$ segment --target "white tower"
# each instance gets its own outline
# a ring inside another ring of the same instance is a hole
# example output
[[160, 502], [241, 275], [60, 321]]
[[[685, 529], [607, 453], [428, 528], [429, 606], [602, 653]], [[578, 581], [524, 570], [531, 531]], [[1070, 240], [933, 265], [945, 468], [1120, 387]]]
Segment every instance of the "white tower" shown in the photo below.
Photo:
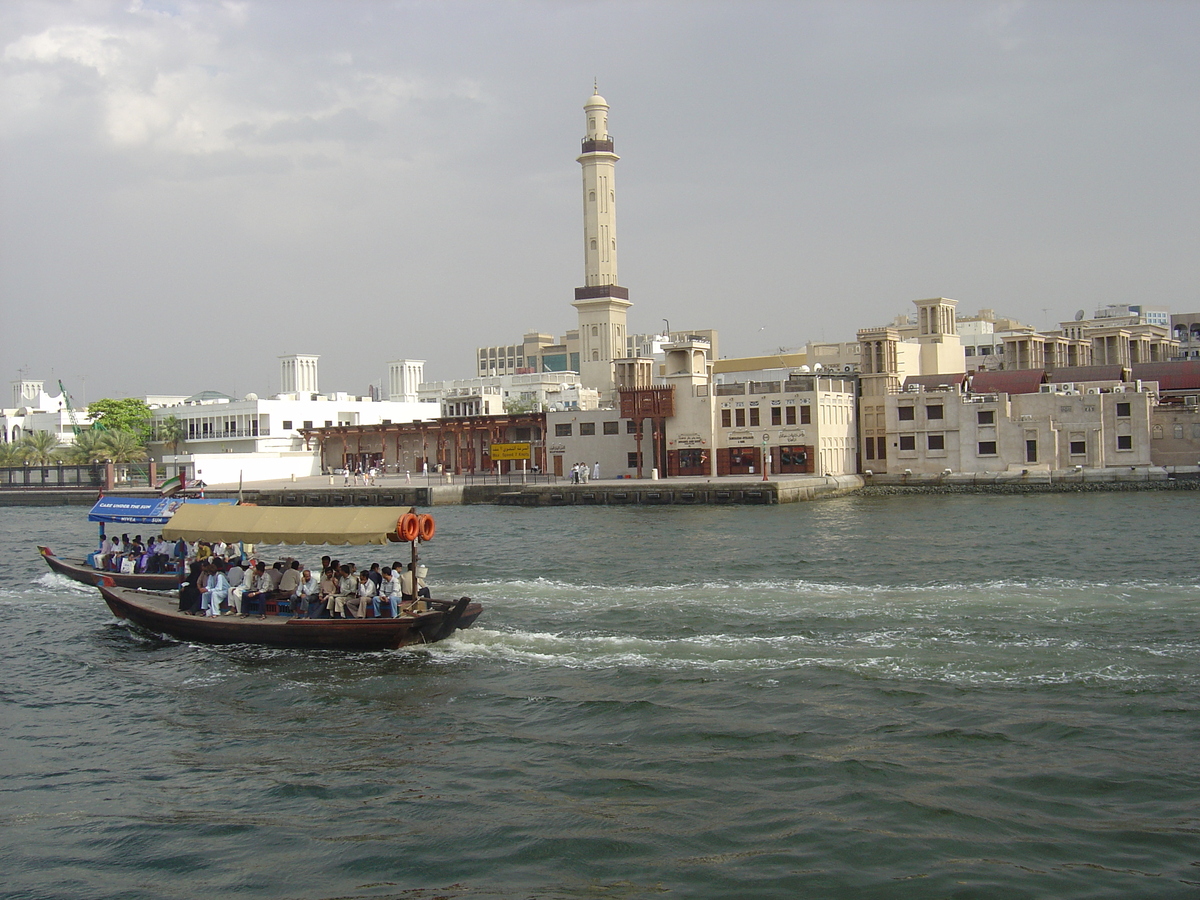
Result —
[[418, 402], [417, 388], [423, 380], [423, 374], [424, 360], [415, 360], [401, 359], [389, 363], [388, 388], [387, 399], [391, 401]]
[[600, 391], [602, 399], [612, 399], [615, 391], [613, 360], [625, 356], [626, 334], [626, 312], [630, 305], [627, 289], [617, 285], [616, 205], [615, 200], [615, 163], [619, 158], [615, 153], [612, 138], [607, 131], [608, 103], [596, 91], [584, 105], [587, 127], [578, 162], [582, 165], [584, 218], [585, 286], [576, 288], [574, 305], [578, 312], [581, 380], [585, 386]]
[[281, 357], [281, 394], [311, 394], [319, 392], [318, 383], [318, 371], [317, 364], [320, 356], [314, 355], [291, 355]]

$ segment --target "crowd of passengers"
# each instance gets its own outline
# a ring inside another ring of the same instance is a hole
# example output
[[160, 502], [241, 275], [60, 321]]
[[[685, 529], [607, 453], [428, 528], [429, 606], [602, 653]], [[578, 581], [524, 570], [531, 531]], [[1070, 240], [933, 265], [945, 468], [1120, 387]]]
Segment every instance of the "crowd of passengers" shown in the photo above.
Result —
[[95, 568], [113, 572], [130, 572], [156, 574], [178, 572], [181, 561], [187, 557], [188, 545], [183, 540], [174, 544], [158, 536], [151, 536], [144, 543], [141, 535], [136, 535], [131, 539], [127, 533], [118, 538], [105, 536], [94, 558]]
[[239, 554], [223, 557], [210, 549], [208, 554], [195, 557], [180, 590], [180, 610], [192, 615], [207, 616], [233, 615], [266, 617], [267, 601], [287, 604], [293, 615], [304, 618], [366, 618], [368, 607], [376, 618], [381, 617], [386, 609], [391, 617], [424, 612], [429, 591], [425, 584], [426, 567], [395, 562], [389, 567], [374, 563], [364, 570], [327, 556], [322, 557], [319, 577], [295, 559], [278, 562], [269, 567], [262, 561], [243, 562]]

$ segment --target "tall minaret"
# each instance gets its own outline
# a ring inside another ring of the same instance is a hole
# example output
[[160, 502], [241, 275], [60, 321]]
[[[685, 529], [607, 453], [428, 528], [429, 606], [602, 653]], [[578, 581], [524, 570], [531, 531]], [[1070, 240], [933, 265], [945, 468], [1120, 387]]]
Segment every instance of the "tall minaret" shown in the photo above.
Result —
[[587, 125], [581, 153], [577, 160], [582, 165], [583, 183], [585, 270], [585, 286], [576, 288], [574, 305], [578, 311], [581, 380], [585, 386], [598, 390], [604, 399], [615, 399], [615, 386], [613, 359], [625, 357], [626, 331], [626, 311], [632, 305], [628, 299], [628, 290], [617, 285], [616, 205], [615, 200], [615, 163], [619, 158], [614, 152], [613, 140], [607, 131], [608, 103], [595, 91], [584, 106]]

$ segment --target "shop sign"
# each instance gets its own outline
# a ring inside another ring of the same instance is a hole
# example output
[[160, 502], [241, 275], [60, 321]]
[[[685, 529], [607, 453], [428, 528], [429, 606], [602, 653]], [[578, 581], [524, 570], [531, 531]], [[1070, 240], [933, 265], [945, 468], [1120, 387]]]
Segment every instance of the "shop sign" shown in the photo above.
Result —
[[504, 461], [527, 460], [531, 459], [531, 445], [527, 443], [493, 443], [490, 448], [490, 458], [494, 461]]

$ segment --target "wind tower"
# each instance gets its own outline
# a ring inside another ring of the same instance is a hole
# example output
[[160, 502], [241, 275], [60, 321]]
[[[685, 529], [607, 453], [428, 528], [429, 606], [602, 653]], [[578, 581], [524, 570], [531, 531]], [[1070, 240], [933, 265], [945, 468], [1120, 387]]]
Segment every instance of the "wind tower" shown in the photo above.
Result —
[[582, 168], [584, 216], [585, 284], [576, 288], [574, 305], [578, 313], [581, 380], [585, 386], [598, 390], [602, 399], [615, 399], [614, 360], [625, 357], [626, 333], [626, 312], [631, 305], [627, 289], [618, 285], [615, 187], [615, 164], [619, 158], [615, 153], [613, 140], [607, 129], [608, 103], [595, 91], [584, 106], [586, 121], [586, 135], [582, 140], [581, 154], [577, 159]]

